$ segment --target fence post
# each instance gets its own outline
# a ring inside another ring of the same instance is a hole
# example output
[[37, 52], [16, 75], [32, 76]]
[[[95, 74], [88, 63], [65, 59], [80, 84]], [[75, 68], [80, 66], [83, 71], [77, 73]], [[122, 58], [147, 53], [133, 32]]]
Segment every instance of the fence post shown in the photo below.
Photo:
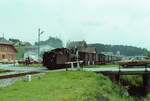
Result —
[[71, 69], [74, 69], [74, 65], [72, 61], [71, 64]]
[[77, 68], [80, 69], [80, 64], [78, 60], [77, 63]]

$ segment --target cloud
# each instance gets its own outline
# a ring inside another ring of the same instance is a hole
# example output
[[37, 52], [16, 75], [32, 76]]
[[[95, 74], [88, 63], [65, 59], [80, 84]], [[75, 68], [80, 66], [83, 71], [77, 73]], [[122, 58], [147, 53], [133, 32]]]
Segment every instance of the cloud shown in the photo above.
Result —
[[42, 36], [42, 40], [46, 38], [50, 35], [55, 36], [61, 36], [62, 39], [66, 40], [86, 40], [89, 42], [97, 42], [112, 44], [120, 44], [135, 45], [150, 48], [149, 44], [150, 42], [149, 38], [150, 26], [150, 1], [146, 0], [11, 0], [13, 1], [7, 0], [1, 0], [0, 9], [1, 14], [0, 18], [0, 22], [1, 32], [5, 32], [8, 37], [14, 37], [19, 38], [33, 42], [37, 40], [37, 30], [39, 27], [45, 30], [45, 34]]

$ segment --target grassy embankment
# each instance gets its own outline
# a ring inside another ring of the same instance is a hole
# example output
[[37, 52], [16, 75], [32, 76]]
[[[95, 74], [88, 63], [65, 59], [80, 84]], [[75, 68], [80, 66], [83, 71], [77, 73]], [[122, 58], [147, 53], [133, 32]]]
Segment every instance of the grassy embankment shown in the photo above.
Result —
[[147, 97], [145, 97], [144, 101], [150, 101], [150, 94], [148, 94]]
[[134, 86], [136, 86], [137, 87], [142, 85], [142, 80], [143, 82], [142, 77], [141, 75], [124, 75], [126, 76], [121, 76], [121, 79], [122, 83], [127, 84]]
[[6, 88], [0, 88], [0, 100], [3, 101], [50, 101], [135, 101], [130, 97], [124, 97], [121, 92], [123, 92], [120, 86], [118, 86], [114, 84], [107, 78], [101, 75], [98, 75], [94, 73], [86, 72], [74, 72], [68, 71], [70, 72], [51, 72], [45, 75], [43, 75], [39, 78], [40, 77], [34, 77], [34, 79], [30, 82], [19, 81], [16, 83]]
[[[140, 75], [122, 75], [121, 77], [121, 81], [124, 82], [125, 82], [132, 85], [136, 86], [140, 86], [142, 83], [142, 76]], [[111, 68], [109, 67], [115, 68], [119, 68], [119, 65], [117, 64], [108, 64], [104, 65], [96, 65], [84, 66], [84, 68]]]

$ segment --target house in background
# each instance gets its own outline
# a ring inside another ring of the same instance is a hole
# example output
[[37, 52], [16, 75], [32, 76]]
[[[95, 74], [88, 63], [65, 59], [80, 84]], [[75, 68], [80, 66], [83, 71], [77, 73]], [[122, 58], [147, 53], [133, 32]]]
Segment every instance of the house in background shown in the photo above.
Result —
[[12, 44], [13, 43], [11, 43], [4, 38], [0, 38], [0, 63], [15, 63], [17, 50], [15, 48]]
[[86, 66], [87, 65], [94, 64], [96, 61], [96, 48], [90, 47], [89, 48], [86, 42], [87, 41], [71, 41], [73, 42], [69, 42], [66, 47], [71, 50], [72, 53], [76, 54], [78, 50], [79, 58], [79, 60], [82, 60]]

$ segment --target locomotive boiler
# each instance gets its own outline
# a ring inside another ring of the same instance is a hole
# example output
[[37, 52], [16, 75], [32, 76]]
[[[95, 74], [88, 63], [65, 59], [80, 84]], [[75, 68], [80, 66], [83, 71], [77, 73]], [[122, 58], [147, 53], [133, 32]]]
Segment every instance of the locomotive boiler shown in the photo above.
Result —
[[43, 58], [43, 66], [47, 67], [49, 70], [56, 69], [66, 68], [68, 65], [66, 64], [65, 63], [69, 61], [71, 61], [71, 53], [69, 49], [65, 48], [58, 48], [53, 50], [52, 50], [44, 53]]

